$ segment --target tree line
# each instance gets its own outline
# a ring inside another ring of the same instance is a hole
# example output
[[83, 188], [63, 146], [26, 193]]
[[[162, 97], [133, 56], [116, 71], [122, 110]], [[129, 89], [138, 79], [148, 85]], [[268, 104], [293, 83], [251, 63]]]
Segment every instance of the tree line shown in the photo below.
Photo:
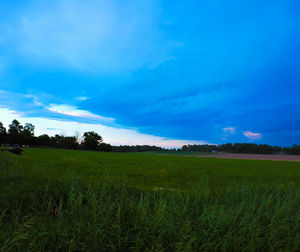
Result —
[[112, 146], [106, 143], [104, 143], [102, 137], [97, 133], [92, 131], [83, 133], [83, 139], [79, 139], [78, 136], [65, 136], [56, 134], [55, 136], [50, 136], [46, 134], [43, 134], [39, 136], [34, 135], [35, 126], [30, 123], [27, 123], [23, 126], [18, 120], [13, 120], [9, 126], [7, 131], [3, 125], [0, 121], [0, 144], [13, 146], [17, 145], [24, 146], [39, 146], [60, 148], [69, 149], [81, 149], [103, 151], [112, 151]]
[[145, 145], [138, 145], [132, 146], [126, 145], [122, 145], [120, 146], [112, 146], [112, 151], [115, 152], [137, 152], [154, 151], [165, 151], [165, 149], [161, 147]]
[[48, 147], [68, 149], [81, 149], [98, 151], [111, 152], [133, 152], [156, 151], [162, 151], [166, 149], [156, 146], [142, 145], [130, 146], [126, 145], [122, 146], [112, 146], [109, 144], [103, 142], [102, 136], [97, 133], [92, 131], [86, 132], [83, 134], [83, 138], [79, 140], [79, 136], [69, 136], [59, 135], [51, 136], [44, 134], [37, 136], [34, 135], [35, 126], [30, 123], [27, 123], [23, 126], [18, 120], [13, 120], [11, 124], [9, 125], [8, 130], [2, 125], [4, 124], [0, 122], [0, 145], [21, 146], [28, 146], [35, 147], [33, 146]]
[[178, 149], [166, 149], [161, 147], [145, 145], [141, 145], [131, 146], [127, 145], [115, 146], [111, 146], [110, 144], [104, 143], [102, 137], [97, 133], [92, 131], [84, 132], [82, 140], [77, 136], [65, 136], [56, 134], [55, 136], [51, 136], [44, 134], [37, 136], [34, 135], [35, 126], [30, 123], [25, 123], [24, 127], [18, 120], [13, 120], [9, 126], [7, 130], [0, 121], [0, 145], [38, 146], [71, 149], [80, 149], [100, 151], [111, 152], [136, 152], [155, 151], [188, 152], [221, 152], [238, 153], [261, 154], [271, 154], [284, 152], [285, 153], [293, 155], [300, 155], [300, 145], [294, 145], [288, 148], [287, 147], [283, 148], [278, 146], [273, 146], [265, 144], [260, 145], [252, 143], [230, 143], [218, 145], [185, 145]]
[[178, 151], [191, 152], [225, 152], [232, 153], [255, 154], [268, 154], [281, 153], [285, 153], [293, 155], [300, 155], [300, 145], [294, 145], [291, 147], [285, 147], [283, 148], [279, 146], [273, 146], [265, 144], [260, 144], [260, 145], [253, 143], [225, 143], [227, 144], [215, 145], [185, 145]]

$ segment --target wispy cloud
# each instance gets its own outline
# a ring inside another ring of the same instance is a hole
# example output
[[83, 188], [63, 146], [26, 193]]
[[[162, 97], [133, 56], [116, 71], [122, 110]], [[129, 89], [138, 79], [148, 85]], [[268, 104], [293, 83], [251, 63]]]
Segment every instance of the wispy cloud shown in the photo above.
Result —
[[41, 103], [38, 99], [38, 97], [32, 94], [27, 94], [23, 96], [26, 98], [32, 98], [33, 99], [33, 103], [38, 106], [44, 106], [43, 103]]
[[[25, 94], [13, 92], [8, 91], [0, 90], [0, 107], [8, 107], [12, 110], [18, 111], [22, 111], [22, 113], [32, 117], [36, 116], [49, 117], [51, 118], [66, 119], [66, 120], [72, 118], [72, 120], [77, 121], [92, 123], [103, 123], [106, 125], [112, 125], [116, 126], [114, 118], [109, 117], [105, 117], [91, 112], [87, 110], [81, 109], [76, 106], [68, 104], [48, 103], [52, 100], [57, 101], [55, 97], [44, 94], [40, 96], [30, 93]], [[81, 97], [81, 100], [88, 99], [88, 97]]]
[[12, 121], [15, 117], [16, 118], [24, 117], [25, 115], [24, 113], [8, 108], [4, 105], [0, 105], [0, 111], [2, 123], [7, 123], [7, 127], [8, 126], [8, 122]]
[[62, 129], [56, 128], [46, 128], [44, 129], [49, 130], [60, 131]]
[[235, 134], [236, 130], [236, 128], [234, 127], [225, 127], [224, 129], [223, 127], [223, 132], [227, 135], [231, 135]]
[[86, 110], [81, 110], [74, 106], [63, 104], [59, 105], [55, 104], [50, 104], [50, 106], [48, 108], [49, 111], [60, 114], [69, 116], [85, 118], [94, 119], [99, 119], [105, 121], [109, 121], [111, 122], [115, 120], [112, 118], [105, 117], [94, 114]]
[[261, 133], [256, 133], [249, 131], [243, 131], [243, 135], [247, 137], [248, 139], [252, 140], [256, 140], [261, 139], [262, 135]]
[[75, 97], [75, 100], [80, 101], [85, 101], [89, 99], [90, 98], [85, 96], [81, 96], [79, 97]]

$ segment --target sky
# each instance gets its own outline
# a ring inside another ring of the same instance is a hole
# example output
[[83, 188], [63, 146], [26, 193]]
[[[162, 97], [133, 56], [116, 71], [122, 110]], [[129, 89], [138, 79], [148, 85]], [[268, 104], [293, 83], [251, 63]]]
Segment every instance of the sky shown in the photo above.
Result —
[[185, 144], [220, 144], [228, 142], [243, 142], [289, 146], [300, 143], [300, 2], [296, 0], [240, 0], [183, 1], [172, 0], [101, 1], [89, 0], [83, 1], [55, 0], [51, 1], [31, 0], [26, 1], [0, 0], [0, 121], [7, 127], [15, 117], [22, 123], [31, 122], [36, 126], [36, 135], [46, 133], [50, 135], [58, 134], [71, 135], [92, 130], [103, 136], [105, 142], [115, 145], [124, 144], [147, 144], [168, 147], [179, 147]]

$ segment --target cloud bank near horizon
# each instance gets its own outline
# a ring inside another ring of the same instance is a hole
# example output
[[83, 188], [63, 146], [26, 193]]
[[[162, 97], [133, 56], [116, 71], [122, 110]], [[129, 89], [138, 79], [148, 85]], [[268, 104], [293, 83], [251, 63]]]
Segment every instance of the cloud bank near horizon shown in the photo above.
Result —
[[90, 131], [94, 131], [100, 134], [103, 138], [105, 142], [114, 145], [153, 145], [168, 148], [178, 148], [188, 144], [210, 144], [204, 141], [193, 141], [174, 139], [170, 139], [146, 134], [142, 134], [134, 130], [117, 128], [107, 126], [97, 123], [93, 124], [66, 120], [53, 119], [37, 117], [25, 117], [27, 116], [7, 108], [0, 108], [1, 120], [9, 123], [4, 123], [4, 127], [8, 127], [12, 120], [16, 119], [24, 125], [27, 121], [35, 125], [35, 135], [49, 134], [47, 135], [52, 136], [56, 134], [70, 136], [78, 135], [82, 136], [84, 132]]

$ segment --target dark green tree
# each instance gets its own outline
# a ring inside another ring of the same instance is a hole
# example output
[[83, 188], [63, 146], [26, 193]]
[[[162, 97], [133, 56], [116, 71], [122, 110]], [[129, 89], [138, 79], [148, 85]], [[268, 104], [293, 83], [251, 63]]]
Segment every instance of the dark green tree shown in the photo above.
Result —
[[289, 148], [285, 148], [287, 149], [285, 150], [288, 154], [293, 155], [300, 155], [300, 145], [293, 145], [293, 146]]
[[99, 147], [103, 140], [101, 136], [97, 133], [93, 131], [89, 131], [91, 132], [85, 132], [83, 135], [84, 138], [83, 143], [83, 147], [88, 150], [99, 150]]
[[30, 123], [26, 123], [23, 129], [23, 131], [25, 134], [30, 136], [34, 136], [35, 125], [34, 127], [34, 125]]
[[23, 129], [22, 134], [22, 143], [28, 145], [32, 145], [34, 142], [34, 132], [35, 126], [30, 123], [26, 123]]
[[56, 134], [54, 137], [55, 141], [55, 147], [62, 148], [63, 146], [63, 142], [64, 136]]
[[6, 129], [3, 125], [1, 121], [0, 123], [0, 144], [6, 144], [7, 142], [7, 134]]
[[21, 144], [22, 142], [22, 133], [23, 127], [20, 122], [15, 119], [14, 119], [10, 125], [9, 124], [8, 135], [8, 140], [9, 144]]
[[112, 146], [110, 144], [102, 143], [99, 145], [99, 151], [106, 152], [111, 152], [112, 150]]
[[38, 136], [36, 139], [36, 144], [40, 146], [49, 146], [50, 142], [50, 137], [46, 134], [45, 134]]
[[61, 148], [72, 149], [77, 149], [79, 146], [77, 139], [75, 136], [70, 136], [72, 137], [63, 137], [61, 140]]

